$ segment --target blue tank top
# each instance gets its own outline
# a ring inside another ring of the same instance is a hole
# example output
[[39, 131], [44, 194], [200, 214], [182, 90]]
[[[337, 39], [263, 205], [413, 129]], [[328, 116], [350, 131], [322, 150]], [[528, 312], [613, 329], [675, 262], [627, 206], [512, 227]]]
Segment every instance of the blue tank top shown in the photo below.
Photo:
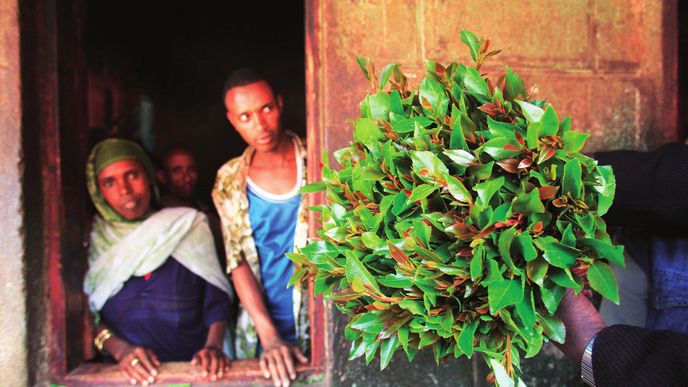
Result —
[[290, 193], [283, 195], [274, 195], [263, 190], [248, 179], [247, 184], [247, 194], [249, 205], [248, 211], [256, 247], [260, 261], [262, 282], [266, 300], [266, 307], [282, 339], [296, 345], [296, 334], [293, 307], [293, 287], [286, 288], [294, 270], [293, 262], [284, 254], [293, 251], [295, 230], [301, 197], [298, 193], [298, 187]]

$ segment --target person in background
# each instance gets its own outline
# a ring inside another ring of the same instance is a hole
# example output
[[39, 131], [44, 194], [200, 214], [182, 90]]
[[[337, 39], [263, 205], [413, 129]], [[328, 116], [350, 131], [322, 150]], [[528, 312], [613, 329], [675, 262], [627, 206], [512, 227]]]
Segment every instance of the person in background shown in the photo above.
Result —
[[136, 143], [120, 139], [107, 139], [96, 145], [90, 154], [86, 168], [88, 192], [98, 213], [94, 216], [90, 241], [89, 266], [84, 282], [84, 290], [96, 321], [95, 347], [108, 359], [116, 361], [131, 383], [147, 385], [155, 382], [161, 361], [188, 361], [201, 366], [203, 375], [212, 380], [221, 378], [229, 365], [229, 360], [222, 350], [226, 321], [230, 316], [229, 302], [230, 286], [218, 263], [206, 217], [198, 211], [185, 207], [156, 210], [151, 205], [157, 193], [154, 168], [142, 148]]
[[177, 207], [190, 207], [202, 212], [206, 215], [213, 237], [219, 260], [224, 272], [226, 262], [224, 258], [224, 245], [221, 232], [219, 217], [212, 206], [198, 198], [197, 187], [199, 176], [196, 159], [191, 151], [182, 145], [172, 145], [161, 152], [159, 159], [160, 166], [156, 174], [157, 180], [162, 188], [162, 194], [159, 201], [162, 208]]
[[295, 269], [294, 264], [285, 254], [306, 244], [307, 232], [307, 220], [299, 190], [305, 183], [305, 148], [300, 139], [293, 133], [283, 130], [281, 119], [283, 105], [281, 96], [277, 95], [265, 77], [250, 69], [241, 69], [232, 73], [226, 81], [223, 95], [229, 122], [249, 146], [242, 155], [227, 162], [218, 171], [212, 197], [221, 219], [227, 262], [227, 270], [231, 275], [241, 306], [237, 322], [236, 352], [239, 358], [260, 357], [260, 365], [265, 377], [272, 378], [275, 386], [288, 386], [296, 377], [296, 364], [308, 362], [303, 353], [308, 347], [307, 289], [301, 282], [289, 287], [289, 280]]

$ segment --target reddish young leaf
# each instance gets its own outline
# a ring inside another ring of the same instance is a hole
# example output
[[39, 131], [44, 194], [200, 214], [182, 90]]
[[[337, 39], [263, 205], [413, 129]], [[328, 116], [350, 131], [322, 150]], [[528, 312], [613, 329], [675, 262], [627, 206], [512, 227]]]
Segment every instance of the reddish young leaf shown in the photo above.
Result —
[[558, 186], [543, 186], [539, 188], [540, 199], [543, 200], [547, 200], [553, 197], [557, 192], [559, 188]]

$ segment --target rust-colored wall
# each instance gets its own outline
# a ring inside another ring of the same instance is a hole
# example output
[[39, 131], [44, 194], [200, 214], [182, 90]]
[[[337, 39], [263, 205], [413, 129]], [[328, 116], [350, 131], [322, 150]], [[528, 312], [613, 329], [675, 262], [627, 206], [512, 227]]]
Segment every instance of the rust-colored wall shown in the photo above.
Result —
[[457, 35], [462, 27], [492, 39], [492, 47], [504, 50], [483, 68], [495, 82], [507, 64], [525, 79], [527, 86], [538, 86], [537, 98], [550, 100], [561, 116], [571, 115], [574, 128], [591, 134], [587, 150], [652, 147], [678, 138], [677, 119], [676, 1], [628, 0], [566, 0], [558, 1], [536, 0], [518, 3], [486, 1], [406, 0], [385, 1], [381, 0], [320, 1], [318, 40], [321, 46], [316, 54], [320, 59], [321, 89], [316, 91], [321, 99], [319, 122], [326, 129], [323, 136], [328, 149], [336, 149], [350, 137], [352, 128], [344, 119], [354, 117], [367, 85], [354, 59], [357, 54], [374, 59], [378, 69], [390, 62], [400, 63], [404, 71], [417, 78], [423, 75], [423, 60], [430, 59], [446, 63], [453, 61], [471, 63], [469, 52]]
[[0, 282], [0, 343], [0, 371], [3, 385], [19, 386], [27, 384], [26, 362], [27, 358], [26, 347], [25, 296], [22, 258], [23, 254], [24, 240], [22, 231], [21, 184], [22, 171], [21, 156], [21, 106], [20, 83], [20, 52], [18, 14], [18, 5], [16, 0], [2, 0], [0, 4], [0, 86], [0, 129], [1, 133], [0, 150], [0, 206]]
[[[571, 115], [574, 129], [592, 134], [585, 151], [626, 148], [652, 148], [662, 143], [679, 139], [677, 96], [677, 1], [625, 0], [534, 0], [521, 2], [425, 0], [307, 0], [307, 61], [309, 144], [315, 158], [321, 146], [330, 154], [351, 141], [353, 125], [345, 120], [357, 117], [359, 103], [369, 87], [355, 60], [356, 54], [371, 58], [379, 69], [389, 62], [399, 62], [412, 83], [417, 84], [424, 74], [424, 60], [431, 59], [445, 64], [454, 61], [470, 64], [469, 49], [460, 41], [459, 31], [463, 28], [492, 39], [492, 48], [504, 51], [481, 68], [496, 82], [507, 64], [524, 78], [528, 87], [538, 85], [536, 98], [549, 100], [561, 116]], [[330, 378], [333, 385], [484, 385], [487, 372], [482, 360], [462, 361], [450, 360], [437, 367], [430, 354], [422, 354], [410, 366], [403, 356], [396, 356], [386, 371], [378, 372], [376, 360], [369, 368], [359, 359], [351, 363], [346, 360], [350, 345], [343, 337], [343, 327], [348, 320], [335, 311], [331, 325], [332, 371]], [[554, 347], [548, 346], [536, 359], [523, 360], [525, 379], [529, 385], [577, 385], [580, 377], [576, 367], [562, 357]], [[318, 172], [313, 166], [311, 176]]]

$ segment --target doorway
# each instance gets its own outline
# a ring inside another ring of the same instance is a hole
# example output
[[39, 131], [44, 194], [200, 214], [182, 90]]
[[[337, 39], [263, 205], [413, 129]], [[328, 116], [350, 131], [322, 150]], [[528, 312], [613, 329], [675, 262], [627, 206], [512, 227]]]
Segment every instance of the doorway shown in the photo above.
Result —
[[[226, 120], [222, 98], [223, 79], [235, 68], [250, 66], [268, 75], [284, 100], [284, 126], [306, 137], [305, 68], [305, 6], [303, 2], [283, 2], [267, 5], [255, 2], [204, 2], [190, 6], [188, 2], [153, 2], [76, 0], [71, 2], [28, 0], [22, 3], [21, 17], [23, 132], [23, 150], [26, 158], [23, 199], [26, 223], [26, 248], [28, 323], [31, 334], [28, 342], [31, 384], [51, 383], [81, 385], [117, 381], [112, 373], [94, 374], [94, 363], [84, 363], [93, 356], [92, 334], [89, 330], [89, 316], [81, 289], [86, 263], [89, 222], [93, 213], [85, 188], [84, 165], [90, 147], [102, 137], [116, 136], [140, 140], [153, 155], [170, 144], [184, 144], [198, 155], [200, 192], [208, 201], [216, 169], [230, 158], [239, 155], [245, 146]], [[255, 362], [237, 364], [232, 380], [261, 380], [262, 376]], [[184, 381], [184, 375], [178, 373], [175, 380]]]

